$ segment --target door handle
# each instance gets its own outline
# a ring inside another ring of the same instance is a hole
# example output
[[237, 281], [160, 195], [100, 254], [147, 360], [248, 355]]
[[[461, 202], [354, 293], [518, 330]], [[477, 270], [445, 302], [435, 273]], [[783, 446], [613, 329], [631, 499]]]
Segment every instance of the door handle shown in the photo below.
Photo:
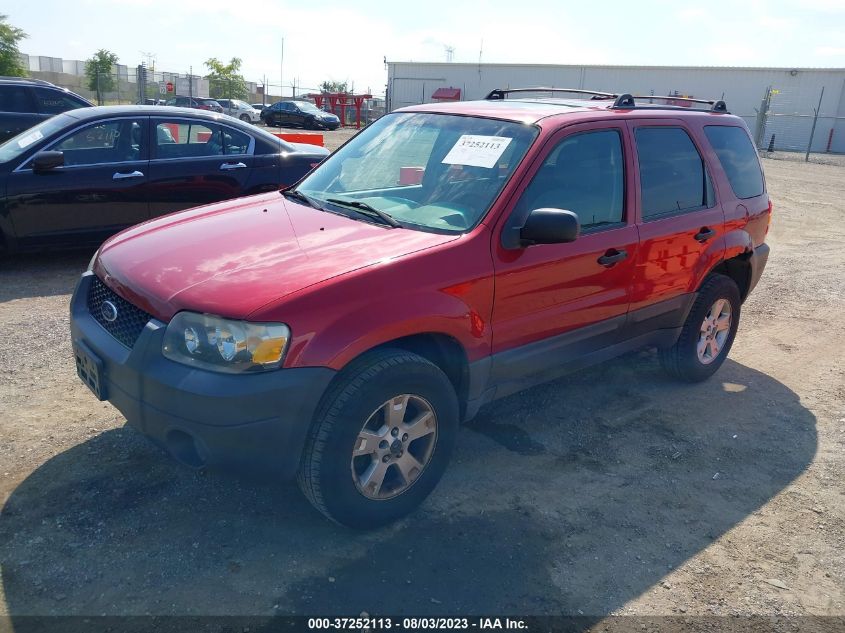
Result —
[[230, 170], [246, 168], [248, 166], [242, 162], [238, 162], [236, 163], [224, 163], [220, 166], [219, 170]]
[[135, 171], [128, 173], [117, 172], [113, 174], [113, 180], [119, 180], [137, 178], [144, 177], [144, 174], [140, 171]]
[[625, 250], [610, 249], [602, 256], [597, 259], [597, 262], [603, 266], [610, 268], [617, 263], [626, 259], [628, 255]]
[[716, 235], [716, 231], [707, 227], [702, 227], [700, 231], [696, 234], [693, 238], [699, 242], [703, 243], [707, 241]]

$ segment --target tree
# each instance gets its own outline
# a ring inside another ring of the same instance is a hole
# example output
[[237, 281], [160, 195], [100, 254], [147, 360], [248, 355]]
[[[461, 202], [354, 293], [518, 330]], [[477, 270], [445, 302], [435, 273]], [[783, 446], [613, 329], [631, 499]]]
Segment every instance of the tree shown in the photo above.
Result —
[[210, 58], [204, 63], [210, 72], [205, 78], [209, 81], [209, 93], [212, 98], [247, 99], [249, 95], [245, 79], [240, 73], [242, 62], [241, 58], [233, 57], [227, 65], [216, 58]]
[[100, 49], [90, 58], [86, 61], [85, 72], [88, 82], [88, 88], [93, 91], [97, 91], [98, 102], [102, 102], [101, 95], [104, 92], [108, 92], [113, 90], [115, 85], [115, 79], [112, 73], [113, 66], [118, 63], [118, 56], [110, 51], [104, 49]]
[[326, 80], [320, 84], [320, 89], [324, 92], [330, 93], [347, 92], [347, 82], [345, 81], [341, 82], [332, 80], [330, 81]]
[[0, 13], [0, 76], [26, 76], [27, 70], [22, 64], [18, 47], [18, 43], [28, 36], [23, 30], [13, 26], [7, 22], [7, 15]]

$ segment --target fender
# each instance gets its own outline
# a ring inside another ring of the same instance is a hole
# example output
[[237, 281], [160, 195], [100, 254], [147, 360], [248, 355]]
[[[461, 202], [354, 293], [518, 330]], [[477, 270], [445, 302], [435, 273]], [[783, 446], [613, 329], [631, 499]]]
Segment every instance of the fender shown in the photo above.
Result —
[[320, 332], [315, 332], [293, 343], [285, 366], [324, 366], [339, 370], [362, 353], [396, 339], [419, 334], [441, 334], [456, 340], [463, 347], [468, 359], [475, 360], [491, 352], [491, 330], [489, 322], [476, 309], [459, 298], [446, 293], [427, 292], [403, 297], [381, 297], [349, 311], [337, 313], [332, 322], [324, 323]]

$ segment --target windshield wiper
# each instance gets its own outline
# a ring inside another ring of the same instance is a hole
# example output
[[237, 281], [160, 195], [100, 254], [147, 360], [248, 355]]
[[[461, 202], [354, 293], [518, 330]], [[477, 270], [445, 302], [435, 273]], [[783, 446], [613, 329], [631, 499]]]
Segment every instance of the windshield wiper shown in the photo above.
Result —
[[377, 218], [384, 223], [394, 228], [401, 227], [401, 223], [388, 214], [380, 210], [375, 208], [368, 204], [360, 201], [339, 199], [335, 198], [328, 198], [326, 202], [352, 208], [369, 216]]
[[281, 192], [283, 196], [297, 200], [317, 209], [325, 210], [316, 200], [295, 189], [286, 189]]

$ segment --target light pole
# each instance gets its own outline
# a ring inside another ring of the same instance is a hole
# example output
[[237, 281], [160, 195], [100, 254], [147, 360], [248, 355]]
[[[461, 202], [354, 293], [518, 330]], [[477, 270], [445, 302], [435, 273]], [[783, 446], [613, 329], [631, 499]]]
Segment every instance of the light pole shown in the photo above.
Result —
[[284, 52], [284, 37], [281, 38], [281, 50], [280, 73], [280, 98], [284, 97], [283, 96], [283, 74]]

